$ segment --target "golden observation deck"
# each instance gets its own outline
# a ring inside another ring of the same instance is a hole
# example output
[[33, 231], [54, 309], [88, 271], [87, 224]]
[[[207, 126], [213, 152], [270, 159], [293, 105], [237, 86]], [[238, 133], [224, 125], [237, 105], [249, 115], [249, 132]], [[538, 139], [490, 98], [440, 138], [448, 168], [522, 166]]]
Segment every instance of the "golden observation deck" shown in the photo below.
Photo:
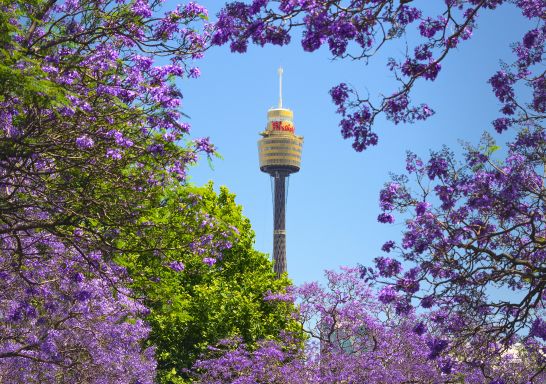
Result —
[[260, 133], [263, 137], [258, 142], [260, 169], [264, 172], [269, 173], [273, 176], [277, 172], [282, 172], [286, 174], [294, 173], [299, 171], [301, 163], [301, 157], [303, 141], [303, 137], [296, 135], [293, 120], [293, 112], [288, 109], [281, 108], [270, 109], [267, 114], [268, 120], [266, 130]]

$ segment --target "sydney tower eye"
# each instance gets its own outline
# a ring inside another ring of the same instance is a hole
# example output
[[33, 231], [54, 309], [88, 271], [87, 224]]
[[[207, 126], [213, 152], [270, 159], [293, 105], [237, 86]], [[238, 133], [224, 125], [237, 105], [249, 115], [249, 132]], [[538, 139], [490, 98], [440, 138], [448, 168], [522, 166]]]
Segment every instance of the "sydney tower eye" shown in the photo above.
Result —
[[287, 184], [286, 181], [290, 174], [298, 172], [300, 168], [303, 137], [296, 135], [293, 120], [293, 111], [282, 107], [282, 78], [283, 70], [279, 67], [279, 103], [277, 108], [270, 109], [267, 114], [268, 118], [266, 129], [260, 133], [262, 137], [258, 142], [260, 170], [270, 175], [274, 181], [274, 220], [273, 243], [273, 260], [275, 272], [278, 278], [287, 271], [286, 260], [286, 241], [285, 218]]

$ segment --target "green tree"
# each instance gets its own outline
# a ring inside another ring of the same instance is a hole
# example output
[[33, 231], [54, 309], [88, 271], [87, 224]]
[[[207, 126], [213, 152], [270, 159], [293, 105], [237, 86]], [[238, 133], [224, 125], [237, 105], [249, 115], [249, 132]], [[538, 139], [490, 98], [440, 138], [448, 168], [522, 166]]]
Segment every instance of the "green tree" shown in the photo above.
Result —
[[300, 327], [291, 315], [295, 309], [291, 301], [277, 300], [286, 293], [290, 282], [286, 277], [276, 280], [271, 264], [266, 255], [253, 249], [254, 235], [249, 221], [242, 213], [242, 207], [235, 203], [235, 196], [223, 186], [217, 195], [211, 183], [203, 187], [177, 187], [167, 192], [161, 207], [152, 209], [148, 215], [140, 219], [141, 230], [133, 234], [121, 235], [126, 243], [122, 248], [149, 249], [149, 252], [121, 255], [120, 263], [127, 267], [134, 280], [133, 289], [140, 294], [151, 311], [147, 319], [153, 328], [149, 343], [155, 345], [158, 362], [159, 381], [163, 383], [182, 383], [189, 380], [186, 371], [208, 347], [227, 337], [240, 337], [246, 342], [251, 344], [260, 339], [273, 339], [286, 330], [298, 334]]

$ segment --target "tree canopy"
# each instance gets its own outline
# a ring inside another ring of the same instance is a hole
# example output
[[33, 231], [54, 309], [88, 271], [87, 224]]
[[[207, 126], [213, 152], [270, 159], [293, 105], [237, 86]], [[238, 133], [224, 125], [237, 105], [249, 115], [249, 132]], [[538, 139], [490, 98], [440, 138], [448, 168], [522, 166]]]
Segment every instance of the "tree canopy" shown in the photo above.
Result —
[[238, 336], [251, 346], [260, 339], [277, 339], [282, 332], [289, 331], [301, 338], [299, 323], [292, 319], [293, 304], [266, 300], [268, 297], [284, 293], [290, 283], [286, 277], [277, 280], [267, 256], [253, 249], [254, 235], [249, 220], [242, 215], [242, 208], [235, 203], [235, 196], [222, 186], [218, 195], [210, 182], [206, 187], [180, 187], [173, 190], [163, 199], [163, 205], [140, 219], [149, 226], [126, 241], [130, 244], [121, 248], [150, 249], [149, 253], [125, 253], [120, 256], [119, 263], [126, 266], [133, 279], [131, 287], [136, 294], [142, 295], [144, 302], [151, 312], [146, 319], [152, 327], [149, 344], [155, 346], [160, 382], [181, 382], [188, 377], [188, 370], [207, 347], [225, 338]]
[[[35, 0], [37, 1], [0, 1], [0, 254], [1, 292], [0, 301], [0, 377], [7, 382], [152, 382], [156, 373], [153, 347], [145, 348], [142, 343], [148, 336], [150, 327], [141, 320], [147, 310], [127, 287], [130, 280], [125, 271], [112, 261], [119, 253], [119, 234], [137, 230], [136, 223], [146, 208], [158, 206], [164, 185], [184, 183], [186, 166], [195, 161], [199, 152], [213, 153], [213, 146], [205, 139], [182, 143], [189, 128], [180, 109], [181, 95], [174, 83], [175, 78], [183, 76], [197, 77], [200, 72], [190, 64], [201, 56], [207, 36], [202, 28], [207, 11], [193, 3], [159, 14], [159, 2]], [[168, 65], [154, 65], [154, 56], [170, 56]]]
[[[225, 340], [209, 352], [208, 356], [197, 362], [195, 369], [197, 382], [205, 384], [234, 383], [266, 383], [270, 384], [315, 383], [367, 383], [378, 384], [401, 383], [456, 383], [475, 384], [544, 382], [544, 373], [536, 370], [543, 362], [543, 355], [535, 345], [519, 345], [516, 350], [503, 354], [488, 353], [488, 358], [480, 361], [467, 360], [467, 356], [471, 355], [474, 344], [460, 345], [446, 353], [450, 342], [435, 324], [434, 317], [401, 311], [392, 299], [394, 291], [382, 290], [378, 291], [363, 279], [357, 267], [339, 272], [326, 271], [326, 287], [313, 282], [297, 288], [292, 292], [299, 303], [298, 320], [302, 322], [310, 341], [304, 350], [287, 335], [279, 342], [264, 340], [255, 347], [249, 346], [238, 339]], [[291, 296], [276, 296], [276, 300], [291, 300]]]
[[[3, 123], [0, 142], [1, 180], [3, 197], [0, 203], [1, 221], [0, 234], [30, 229], [44, 230], [70, 240], [74, 228], [80, 228], [102, 245], [111, 246], [112, 235], [123, 226], [129, 225], [138, 213], [142, 199], [154, 200], [165, 183], [185, 180], [185, 166], [195, 161], [198, 151], [212, 152], [213, 148], [206, 139], [200, 139], [185, 146], [179, 145], [190, 128], [180, 110], [182, 94], [175, 88], [174, 79], [184, 76], [197, 77], [198, 70], [190, 66], [191, 61], [201, 56], [206, 38], [202, 31], [206, 10], [192, 3], [158, 16], [160, 2], [98, 1], [3, 1], [0, 18], [2, 35], [0, 78], [0, 119]], [[169, 56], [170, 63], [164, 66], [153, 62], [157, 56]]]

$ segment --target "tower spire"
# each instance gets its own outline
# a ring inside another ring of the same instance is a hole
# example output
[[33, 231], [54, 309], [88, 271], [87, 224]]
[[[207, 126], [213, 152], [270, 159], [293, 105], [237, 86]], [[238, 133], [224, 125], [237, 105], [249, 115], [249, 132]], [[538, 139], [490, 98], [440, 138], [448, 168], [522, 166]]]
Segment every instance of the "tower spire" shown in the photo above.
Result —
[[279, 82], [279, 99], [278, 108], [281, 109], [282, 109], [282, 82], [283, 70], [282, 66], [278, 68]]

